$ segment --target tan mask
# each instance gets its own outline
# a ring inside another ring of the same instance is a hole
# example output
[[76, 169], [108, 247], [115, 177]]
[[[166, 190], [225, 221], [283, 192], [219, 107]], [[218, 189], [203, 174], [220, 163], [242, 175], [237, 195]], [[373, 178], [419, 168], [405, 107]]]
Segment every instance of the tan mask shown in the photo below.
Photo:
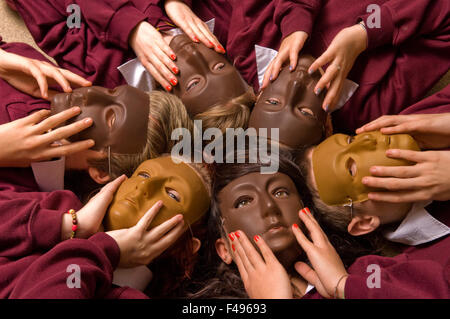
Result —
[[192, 41], [185, 35], [177, 35], [171, 41], [170, 46], [174, 51], [177, 56], [176, 62], [180, 70], [178, 77], [179, 84], [174, 87], [174, 94], [180, 98], [186, 107], [188, 113], [192, 116], [202, 113], [219, 103], [224, 103], [245, 93], [249, 87], [235, 67], [226, 59], [224, 55], [220, 54], [200, 43], [196, 43]]
[[62, 125], [67, 125], [85, 118], [89, 117], [93, 119], [93, 125], [68, 139], [73, 142], [88, 139], [92, 139], [96, 142], [92, 150], [105, 150], [109, 146], [112, 152], [122, 154], [135, 154], [141, 152], [146, 145], [148, 124], [149, 108], [150, 99], [148, 93], [127, 85], [111, 89], [95, 86], [75, 89], [72, 93], [67, 93], [57, 94], [52, 100], [52, 113], [56, 114], [72, 107], [77, 106], [81, 108], [81, 113]]
[[267, 88], [263, 91], [252, 111], [249, 122], [249, 126], [257, 129], [262, 128], [279, 128], [279, 142], [293, 149], [317, 144], [325, 138], [325, 125], [327, 117], [326, 113], [322, 108], [325, 92], [323, 92], [317, 96], [314, 92], [315, 86], [320, 79], [320, 71], [309, 76], [308, 69], [315, 59], [311, 56], [307, 55], [301, 55], [296, 70], [291, 72], [288, 67], [284, 67], [281, 71], [277, 79], [269, 84]]
[[210, 203], [210, 198], [201, 178], [190, 166], [182, 162], [178, 164], [174, 163], [170, 157], [161, 157], [143, 162], [135, 171], [132, 177], [122, 183], [115, 196], [105, 218], [105, 227], [106, 231], [133, 227], [147, 211], [159, 200], [163, 201], [163, 206], [152, 222], [150, 228], [154, 227], [178, 214], [183, 214], [185, 223], [191, 225], [201, 218], [208, 210]]
[[406, 134], [390, 135], [384, 135], [377, 131], [357, 135], [353, 137], [342, 134], [335, 134], [328, 138], [320, 144], [313, 150], [312, 159], [313, 170], [319, 194], [322, 201], [328, 205], [341, 205], [348, 204], [350, 200], [354, 203], [364, 201], [368, 199], [368, 193], [377, 190], [367, 187], [362, 184], [362, 178], [366, 176], [370, 176], [370, 168], [375, 165], [380, 166], [402, 166], [413, 164], [404, 160], [388, 158], [385, 153], [387, 149], [402, 149], [418, 151], [420, 150], [416, 142], [411, 136]]

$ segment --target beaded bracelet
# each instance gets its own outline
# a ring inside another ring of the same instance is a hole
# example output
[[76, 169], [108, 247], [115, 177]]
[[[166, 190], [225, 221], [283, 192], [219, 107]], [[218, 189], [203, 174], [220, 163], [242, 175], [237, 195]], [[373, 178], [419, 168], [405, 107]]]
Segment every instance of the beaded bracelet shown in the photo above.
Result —
[[74, 238], [78, 227], [77, 224], [77, 217], [76, 213], [74, 209], [70, 209], [67, 213], [72, 215], [72, 231], [70, 239]]

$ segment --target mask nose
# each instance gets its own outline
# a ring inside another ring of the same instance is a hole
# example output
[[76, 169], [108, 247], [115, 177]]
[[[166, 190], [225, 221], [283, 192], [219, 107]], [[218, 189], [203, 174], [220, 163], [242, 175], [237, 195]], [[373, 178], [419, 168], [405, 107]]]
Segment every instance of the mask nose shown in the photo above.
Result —
[[299, 106], [298, 103], [300, 100], [303, 93], [303, 89], [302, 84], [299, 80], [294, 80], [289, 82], [288, 89], [288, 93], [286, 99], [286, 105], [289, 109], [294, 110], [295, 107]]
[[264, 218], [273, 218], [277, 216], [281, 215], [281, 213], [278, 206], [273, 199], [269, 196], [263, 196], [261, 199], [261, 203], [260, 207], [261, 211], [261, 216]]
[[350, 144], [348, 149], [352, 151], [357, 149], [361, 149], [372, 150], [376, 148], [377, 143], [377, 139], [371, 135], [367, 134], [364, 135]]
[[133, 193], [133, 197], [138, 198], [148, 198], [153, 194], [159, 189], [161, 188], [164, 182], [163, 178], [154, 177], [150, 177], [150, 178], [145, 179], [136, 185], [135, 190]]
[[207, 61], [200, 51], [197, 48], [195, 44], [190, 44], [185, 46], [185, 48], [188, 53], [189, 51], [190, 56], [188, 60], [189, 63], [195, 68], [199, 70], [201, 74], [205, 74], [209, 72], [210, 71], [209, 66]]

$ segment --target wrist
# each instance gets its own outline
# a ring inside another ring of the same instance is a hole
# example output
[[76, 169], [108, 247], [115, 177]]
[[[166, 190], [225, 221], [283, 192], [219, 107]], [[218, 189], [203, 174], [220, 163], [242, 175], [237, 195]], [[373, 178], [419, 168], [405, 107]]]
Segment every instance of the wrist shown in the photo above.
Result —
[[346, 275], [341, 276], [336, 285], [335, 290], [334, 298], [337, 299], [345, 299], [345, 287], [347, 279], [349, 275], [348, 274], [344, 274]]
[[355, 38], [357, 43], [356, 48], [358, 54], [362, 53], [364, 51], [368, 48], [368, 37], [367, 30], [365, 24], [361, 20], [361, 22], [351, 27], [353, 30], [355, 34]]
[[63, 214], [61, 236], [61, 240], [63, 241], [68, 239], [71, 237], [72, 229], [72, 219], [71, 215], [67, 214]]

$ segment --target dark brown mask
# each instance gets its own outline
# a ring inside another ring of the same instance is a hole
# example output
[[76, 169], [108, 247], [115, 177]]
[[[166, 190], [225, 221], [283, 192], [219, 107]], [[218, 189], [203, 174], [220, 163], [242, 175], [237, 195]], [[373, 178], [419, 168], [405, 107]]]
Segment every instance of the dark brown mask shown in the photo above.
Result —
[[87, 129], [69, 138], [69, 141], [74, 142], [87, 139], [92, 139], [96, 142], [92, 150], [104, 150], [109, 146], [112, 152], [122, 154], [133, 154], [141, 152], [146, 145], [150, 98], [146, 92], [140, 90], [130, 86], [124, 85], [111, 90], [101, 87], [95, 86], [75, 89], [72, 93], [67, 93], [57, 94], [52, 100], [51, 106], [53, 114], [59, 113], [72, 107], [77, 106], [81, 108], [81, 113], [62, 125], [66, 125], [83, 119], [89, 117], [93, 119], [93, 125]]
[[288, 67], [284, 67], [281, 71], [277, 79], [268, 85], [259, 98], [251, 114], [249, 122], [249, 126], [257, 129], [262, 128], [268, 128], [268, 133], [273, 128], [279, 128], [279, 142], [287, 146], [295, 149], [305, 146], [318, 144], [321, 140], [325, 138], [325, 125], [327, 117], [326, 113], [322, 108], [325, 92], [323, 92], [318, 96], [314, 93], [314, 89], [321, 76], [318, 70], [312, 75], [308, 75], [308, 69], [315, 59], [311, 56], [305, 55], [299, 57], [297, 68], [291, 72]]
[[180, 98], [186, 107], [188, 113], [192, 116], [202, 113], [219, 103], [224, 103], [243, 94], [248, 90], [248, 86], [234, 66], [226, 59], [224, 55], [218, 53], [202, 44], [191, 41], [185, 34], [175, 36], [171, 41], [170, 46], [174, 51], [177, 57], [176, 63], [180, 71], [178, 75], [179, 84], [174, 87], [174, 94]]
[[261, 174], [255, 171], [234, 180], [221, 190], [218, 195], [220, 212], [223, 219], [224, 229], [228, 232], [233, 232], [239, 230], [243, 231], [252, 242], [255, 235], [261, 236], [277, 256], [284, 267], [291, 266], [292, 262], [297, 261], [301, 251], [300, 247], [297, 243], [291, 229], [292, 224], [302, 225], [298, 214], [303, 205], [294, 183], [289, 176], [282, 173], [268, 174]]

